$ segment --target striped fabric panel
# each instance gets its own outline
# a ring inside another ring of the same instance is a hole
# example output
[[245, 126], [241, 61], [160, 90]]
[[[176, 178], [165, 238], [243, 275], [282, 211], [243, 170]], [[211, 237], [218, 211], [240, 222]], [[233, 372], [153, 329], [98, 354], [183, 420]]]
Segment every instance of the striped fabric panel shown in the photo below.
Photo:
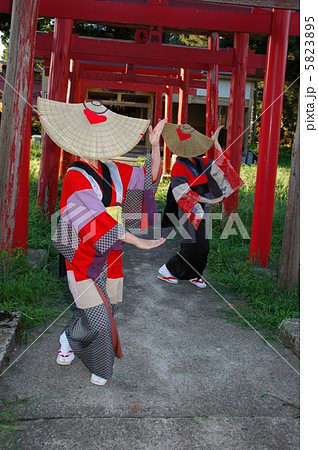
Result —
[[77, 232], [78, 232], [86, 225], [96, 217], [105, 211], [105, 207], [97, 197], [95, 193], [92, 189], [86, 189], [84, 190], [77, 191], [68, 198], [66, 207], [63, 212], [61, 218], [66, 222], [72, 225]]
[[185, 195], [190, 191], [190, 187], [187, 181], [187, 177], [180, 177], [176, 176], [171, 179], [171, 181], [172, 193], [177, 203], [184, 195]]
[[222, 193], [226, 198], [230, 196], [235, 190], [236, 189], [233, 189], [231, 185], [227, 179], [223, 171], [219, 168], [217, 164], [213, 161], [211, 167], [210, 173], [211, 175], [217, 183]]
[[114, 184], [115, 189], [116, 193], [116, 203], [121, 204], [122, 204], [123, 200], [123, 185], [119, 170], [116, 164], [112, 161], [107, 161], [105, 163], [109, 169], [112, 181]]

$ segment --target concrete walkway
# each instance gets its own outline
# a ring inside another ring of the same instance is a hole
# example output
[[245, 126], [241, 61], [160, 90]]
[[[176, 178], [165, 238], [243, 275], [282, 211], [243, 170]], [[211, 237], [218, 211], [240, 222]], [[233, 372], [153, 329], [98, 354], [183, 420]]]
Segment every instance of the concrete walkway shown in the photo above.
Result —
[[[225, 303], [210, 288], [199, 291], [186, 281], [172, 287], [156, 278], [158, 268], [171, 254], [177, 243], [169, 240], [165, 245], [151, 252], [144, 252], [129, 246], [125, 249], [125, 303], [116, 317], [125, 358], [116, 362], [113, 379], [103, 387], [92, 385], [89, 380], [91, 375], [78, 359], [69, 367], [58, 366], [55, 362], [58, 336], [67, 319], [65, 316], [34, 344], [0, 379], [1, 396], [9, 400], [16, 400], [19, 423], [25, 429], [15, 434], [12, 444], [19, 442], [22, 449], [114, 450], [191, 449], [231, 450], [272, 449], [299, 449], [299, 411], [289, 404], [299, 404], [298, 391], [299, 376], [282, 358], [253, 331], [228, 322], [218, 316], [217, 310]], [[299, 361], [290, 350], [271, 342], [282, 356], [298, 371]], [[26, 400], [18, 406], [20, 399]]]

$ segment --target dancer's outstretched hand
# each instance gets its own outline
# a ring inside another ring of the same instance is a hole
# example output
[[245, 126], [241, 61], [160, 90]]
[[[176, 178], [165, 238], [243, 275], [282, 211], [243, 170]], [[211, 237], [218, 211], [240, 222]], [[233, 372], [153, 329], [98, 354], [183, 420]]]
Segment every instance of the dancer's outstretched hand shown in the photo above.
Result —
[[213, 204], [217, 204], [221, 202], [225, 198], [223, 194], [221, 197], [209, 199], [210, 198], [200, 197], [199, 202], [200, 203]]
[[217, 150], [221, 153], [223, 151], [219, 143], [218, 139], [220, 130], [224, 127], [222, 124], [221, 126], [217, 128], [217, 130], [213, 133], [212, 134], [212, 138], [214, 141], [214, 145]]
[[158, 144], [159, 144], [160, 137], [164, 126], [167, 122], [167, 118], [160, 120], [156, 126], [153, 129], [151, 125], [150, 125], [148, 129], [149, 133], [149, 140], [151, 145], [154, 146]]
[[138, 239], [135, 245], [137, 248], [145, 250], [149, 250], [156, 247], [162, 245], [165, 241], [164, 237], [159, 239], [154, 240], [148, 239]]
[[149, 250], [153, 248], [157, 247], [161, 245], [165, 242], [165, 239], [163, 238], [152, 240], [154, 239], [142, 239], [138, 237], [127, 231], [120, 239], [121, 240], [126, 243], [131, 244], [137, 247], [138, 248], [145, 250]]
[[218, 141], [218, 138], [220, 130], [225, 126], [223, 125], [222, 125], [218, 127], [217, 130], [213, 133], [212, 134], [212, 138], [214, 141]]
[[224, 197], [224, 195], [221, 195], [223, 196], [217, 198], [207, 199], [208, 200], [207, 203], [210, 204], [217, 204], [223, 201]]

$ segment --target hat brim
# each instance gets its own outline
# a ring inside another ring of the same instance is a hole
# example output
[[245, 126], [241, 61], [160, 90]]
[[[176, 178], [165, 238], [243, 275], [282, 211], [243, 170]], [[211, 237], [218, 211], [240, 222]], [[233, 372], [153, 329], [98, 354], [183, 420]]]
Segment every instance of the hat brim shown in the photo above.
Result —
[[188, 124], [183, 125], [167, 123], [163, 129], [162, 136], [168, 147], [171, 152], [179, 156], [189, 158], [203, 154], [209, 150], [213, 145], [213, 139], [206, 136], [196, 130]]
[[104, 113], [99, 115], [107, 117], [103, 122], [91, 124], [84, 112], [86, 106], [81, 103], [71, 104], [44, 99], [39, 97], [37, 105], [41, 123], [45, 131], [54, 142], [60, 147], [71, 154], [85, 158], [103, 160], [112, 158], [128, 152], [136, 146], [143, 136], [149, 125], [149, 120], [133, 118], [115, 113], [107, 109]]

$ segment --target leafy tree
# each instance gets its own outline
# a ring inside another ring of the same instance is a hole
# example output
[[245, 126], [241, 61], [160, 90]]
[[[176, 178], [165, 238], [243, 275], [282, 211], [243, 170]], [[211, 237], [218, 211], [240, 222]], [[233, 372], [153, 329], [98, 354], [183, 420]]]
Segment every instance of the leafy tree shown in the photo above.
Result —
[[208, 47], [208, 36], [206, 35], [200, 35], [176, 33], [171, 33], [170, 35], [169, 42], [170, 44], [179, 45], [191, 46], [200, 47]]
[[[284, 91], [282, 117], [281, 136], [281, 144], [290, 146], [293, 140], [296, 128], [298, 108], [299, 86], [299, 64], [300, 58], [299, 37], [290, 36], [289, 42], [286, 69], [285, 86]], [[249, 48], [254, 50], [260, 54], [266, 54], [267, 50], [267, 36], [263, 36], [258, 39], [251, 39], [249, 43]], [[260, 117], [262, 110], [262, 104], [264, 81], [257, 82], [257, 116]], [[233, 43], [229, 37], [226, 37], [220, 40], [220, 46], [227, 47], [232, 47]], [[259, 132], [259, 120], [256, 125], [257, 136]]]
[[282, 132], [281, 143], [287, 145], [291, 145], [294, 138], [296, 127], [298, 108], [299, 90], [300, 78], [299, 80], [300, 70], [300, 54], [299, 37], [290, 37], [288, 50], [288, 54], [286, 68], [286, 74], [285, 89], [283, 103]]
[[46, 32], [53, 31], [54, 23], [54, 19], [43, 17], [38, 17], [37, 22], [37, 30], [40, 31]]
[[135, 28], [119, 27], [112, 26], [101, 24], [93, 24], [77, 22], [76, 21], [73, 32], [85, 36], [89, 36], [105, 38], [117, 39], [130, 40], [134, 40], [135, 36]]
[[[3, 60], [7, 60], [8, 56], [8, 50], [9, 44], [10, 32], [11, 14], [0, 14], [0, 29], [2, 33], [1, 41], [5, 48], [4, 49], [2, 57]], [[54, 20], [47, 18], [40, 17], [37, 21], [37, 31], [53, 31]]]
[[1, 37], [1, 42], [4, 46], [4, 50], [2, 55], [0, 55], [0, 59], [7, 60], [8, 52], [9, 35], [11, 16], [8, 14], [0, 14], [0, 29], [2, 34]]
[[[280, 144], [291, 146], [295, 135], [298, 109], [299, 87], [299, 66], [300, 56], [299, 37], [295, 37], [291, 36], [289, 40], [286, 68], [283, 102], [282, 116], [281, 133], [281, 137]], [[264, 82], [262, 81], [257, 84], [257, 115], [260, 116], [262, 109], [262, 102]], [[266, 46], [262, 49], [262, 53], [266, 53]]]

